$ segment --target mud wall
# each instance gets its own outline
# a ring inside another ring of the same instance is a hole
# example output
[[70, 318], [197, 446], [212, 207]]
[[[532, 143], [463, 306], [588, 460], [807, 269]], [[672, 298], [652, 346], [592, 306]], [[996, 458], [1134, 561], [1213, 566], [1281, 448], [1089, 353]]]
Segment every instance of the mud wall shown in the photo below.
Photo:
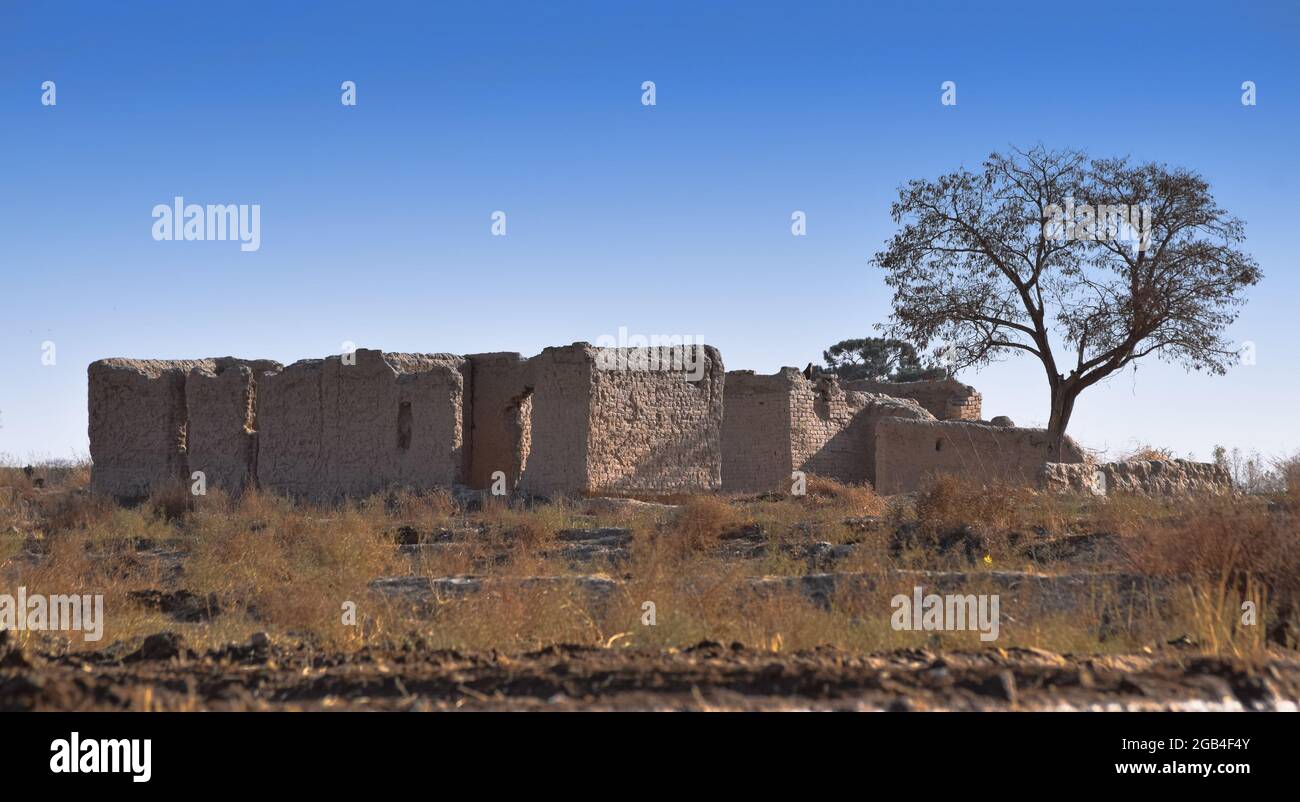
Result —
[[237, 494], [256, 481], [257, 444], [256, 393], [258, 378], [268, 371], [278, 371], [283, 366], [270, 360], [243, 360], [220, 358], [190, 370], [185, 379], [186, 450], [189, 473], [202, 472], [208, 486], [220, 488]]
[[296, 362], [277, 373], [266, 373], [260, 382], [256, 405], [258, 431], [257, 476], [260, 486], [270, 491], [319, 500], [370, 495], [394, 484], [416, 487], [449, 486], [463, 474], [464, 379], [462, 358], [444, 354], [384, 354], [376, 350], [358, 349], [350, 365], [342, 356]]
[[187, 479], [189, 474], [186, 452], [186, 376], [192, 368], [214, 368], [212, 360], [151, 360], [107, 359], [92, 363], [88, 369], [88, 430], [92, 463], [92, 487], [122, 499], [137, 499]]
[[1102, 464], [1101, 469], [1105, 477], [1105, 487], [1107, 495], [1180, 496], [1196, 495], [1222, 495], [1232, 491], [1231, 476], [1225, 467], [1211, 463], [1202, 463], [1179, 459], [1169, 460], [1135, 460]]
[[526, 465], [531, 448], [532, 395], [534, 383], [531, 363], [518, 353], [484, 353], [466, 357], [470, 370], [470, 421], [468, 443], [471, 457], [467, 480], [470, 487], [490, 488], [493, 472], [500, 471], [506, 475], [508, 491], [516, 487]]
[[592, 361], [588, 433], [586, 489], [590, 492], [683, 493], [719, 490], [722, 486], [722, 430], [725, 371], [718, 349], [707, 346], [692, 347], [689, 358], [653, 360], [649, 349], [605, 349], [604, 361], [597, 361], [598, 348], [584, 348], [584, 358]]
[[856, 380], [845, 383], [847, 389], [885, 395], [897, 398], [914, 400], [939, 420], [980, 420], [982, 412], [982, 397], [972, 386], [963, 384], [953, 379], [908, 382], [880, 382], [865, 380]]
[[[877, 491], [883, 494], [910, 492], [921, 488], [927, 478], [941, 474], [955, 475], [977, 481], [998, 480], [1030, 484], [1037, 484], [1049, 459], [1047, 430], [1013, 427], [997, 427], [980, 423], [960, 421], [925, 421], [886, 418], [877, 425], [876, 452]], [[1077, 444], [1067, 438], [1063, 454], [1052, 461], [1074, 463], [1084, 462], [1084, 454]]]
[[791, 439], [791, 416], [790, 409], [791, 387], [794, 379], [788, 372], [799, 373], [791, 367], [775, 375], [757, 375], [752, 371], [731, 371], [726, 374], [722, 432], [722, 481], [725, 492], [749, 493], [788, 488], [794, 467]]
[[935, 419], [914, 401], [849, 390], [835, 377], [823, 376], [812, 382], [795, 368], [786, 368], [772, 376], [758, 376], [746, 371], [728, 373], [724, 414], [723, 483], [728, 492], [755, 492], [790, 488], [792, 470], [797, 470], [852, 484], [875, 483], [876, 425], [883, 418], [895, 416], [923, 420]]
[[588, 452], [590, 432], [590, 411], [594, 365], [588, 349], [576, 345], [546, 349], [529, 361], [534, 390], [531, 396], [529, 453], [518, 486], [525, 492], [542, 495], [586, 491], [588, 487]]

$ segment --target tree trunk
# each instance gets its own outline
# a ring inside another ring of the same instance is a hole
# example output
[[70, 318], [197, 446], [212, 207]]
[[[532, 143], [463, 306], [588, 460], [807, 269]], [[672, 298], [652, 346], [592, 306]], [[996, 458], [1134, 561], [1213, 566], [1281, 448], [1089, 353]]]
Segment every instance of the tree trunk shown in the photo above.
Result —
[[1066, 432], [1078, 391], [1066, 384], [1051, 387], [1051, 412], [1048, 425], [1048, 462], [1062, 462]]

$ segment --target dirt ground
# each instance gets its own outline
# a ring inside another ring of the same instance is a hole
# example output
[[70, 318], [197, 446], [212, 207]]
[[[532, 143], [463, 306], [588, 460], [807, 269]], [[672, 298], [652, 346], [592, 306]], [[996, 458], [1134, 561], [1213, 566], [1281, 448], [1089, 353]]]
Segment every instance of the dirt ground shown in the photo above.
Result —
[[0, 632], [0, 710], [652, 710], [850, 710], [1296, 710], [1300, 699], [1300, 661], [1282, 654], [1254, 664], [1186, 653], [1176, 644], [1144, 656], [1064, 656], [1031, 648], [942, 654], [914, 649], [862, 656], [827, 648], [787, 655], [707, 642], [686, 649], [655, 652], [563, 646], [517, 655], [432, 650], [416, 645], [390, 653], [322, 654], [304, 646], [285, 647], [260, 638], [197, 654], [170, 632], [152, 636], [130, 654], [96, 652], [57, 656], [19, 648]]

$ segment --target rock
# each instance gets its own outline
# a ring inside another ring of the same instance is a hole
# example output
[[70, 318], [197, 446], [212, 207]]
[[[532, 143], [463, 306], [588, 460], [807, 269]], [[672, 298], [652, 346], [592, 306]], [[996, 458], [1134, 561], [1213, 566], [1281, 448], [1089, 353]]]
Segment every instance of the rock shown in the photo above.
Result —
[[187, 590], [167, 591], [148, 589], [139, 591], [132, 591], [127, 594], [129, 598], [147, 608], [161, 612], [178, 621], [191, 623], [207, 620], [219, 614], [221, 610], [216, 594], [211, 593], [202, 597]]
[[419, 576], [381, 577], [369, 583], [370, 590], [384, 596], [418, 605], [434, 604], [450, 599], [459, 598], [492, 589], [506, 591], [519, 590], [576, 588], [602, 600], [621, 586], [621, 582], [599, 574], [575, 574], [546, 576], [494, 577], [460, 575], [430, 578]]
[[169, 631], [164, 631], [147, 636], [140, 649], [124, 658], [124, 662], [157, 661], [168, 660], [180, 656], [182, 652], [184, 641], [183, 635]]
[[598, 545], [609, 546], [624, 545], [630, 542], [632, 538], [632, 531], [626, 528], [614, 527], [605, 527], [603, 528], [577, 529], [569, 529], [561, 530], [556, 533], [556, 538], [563, 542], [581, 543], [594, 546]]
[[1226, 468], [1212, 463], [1199, 463], [1181, 459], [1167, 460], [1136, 460], [1108, 463], [1100, 467], [1105, 475], [1106, 491], [1108, 495], [1122, 494], [1157, 496], [1220, 495], [1232, 492], [1232, 483], [1230, 475]]
[[1047, 493], [1077, 494], [1096, 496], [1106, 496], [1107, 482], [1105, 474], [1101, 467], [1087, 462], [1078, 463], [1045, 463], [1038, 477], [1038, 488]]
[[0, 630], [0, 668], [29, 668], [30, 664], [21, 647], [11, 635], [8, 630]]
[[679, 509], [678, 505], [642, 501], [628, 498], [602, 497], [596, 497], [585, 500], [585, 511], [590, 514], [601, 514], [631, 512], [673, 512]]
[[986, 679], [977, 685], [975, 690], [982, 694], [1004, 700], [1013, 708], [1017, 703], [1018, 695], [1016, 681], [1013, 673], [1007, 669]]
[[1012, 419], [1007, 416], [1001, 415], [1000, 416], [996, 416], [989, 421], [991, 425], [999, 427], [1014, 427], [1016, 425]]

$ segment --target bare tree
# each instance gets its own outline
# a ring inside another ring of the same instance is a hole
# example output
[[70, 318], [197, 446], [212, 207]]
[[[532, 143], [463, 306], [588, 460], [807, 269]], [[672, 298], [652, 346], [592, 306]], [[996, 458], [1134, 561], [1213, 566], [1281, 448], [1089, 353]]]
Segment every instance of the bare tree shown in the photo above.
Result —
[[1238, 355], [1223, 335], [1244, 302], [1243, 291], [1263, 278], [1255, 260], [1236, 248], [1244, 239], [1244, 224], [1217, 207], [1205, 180], [1189, 170], [1154, 164], [1130, 164], [1127, 158], [1093, 160], [1076, 150], [1052, 151], [1040, 147], [990, 155], [979, 175], [962, 169], [933, 180], [914, 180], [902, 187], [890, 213], [901, 228], [871, 261], [887, 272], [886, 282], [893, 290], [893, 312], [885, 332], [925, 348], [936, 341], [955, 360], [950, 369], [982, 365], [1011, 352], [1029, 352], [1041, 361], [1049, 382], [1052, 455], [1058, 456], [1077, 397], [1086, 389], [1148, 354], [1220, 375]]

